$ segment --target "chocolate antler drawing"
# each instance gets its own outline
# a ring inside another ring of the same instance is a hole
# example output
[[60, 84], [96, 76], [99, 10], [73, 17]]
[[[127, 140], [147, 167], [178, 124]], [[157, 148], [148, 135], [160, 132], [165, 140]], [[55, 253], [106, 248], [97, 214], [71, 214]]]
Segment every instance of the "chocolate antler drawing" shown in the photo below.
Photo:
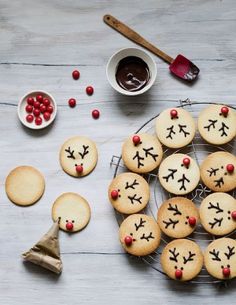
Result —
[[189, 252], [189, 256], [186, 258], [184, 255], [183, 258], [184, 264], [185, 264], [190, 261], [193, 261], [193, 257], [197, 255], [196, 254], [191, 252], [190, 250]]
[[83, 145], [83, 152], [81, 153], [80, 151], [79, 154], [80, 155], [83, 160], [84, 158], [89, 152], [88, 150], [89, 146], [87, 146]]
[[164, 225], [165, 223], [165, 228], [167, 228], [171, 225], [172, 225], [172, 229], [175, 229], [175, 227], [177, 224], [178, 222], [179, 224], [179, 220], [173, 220], [170, 218], [169, 217], [169, 221], [163, 221]]
[[215, 130], [215, 124], [216, 124], [218, 120], [213, 120], [209, 119], [207, 120], [211, 123], [208, 125], [203, 127], [206, 129], [207, 129], [209, 132], [211, 127], [213, 127]]
[[140, 238], [140, 239], [144, 239], [148, 241], [149, 243], [149, 239], [154, 239], [154, 236], [152, 236], [152, 232], [151, 231], [147, 237], [144, 232], [143, 234]]
[[70, 147], [69, 145], [68, 149], [65, 149], [65, 152], [69, 153], [69, 155], [67, 155], [67, 158], [70, 158], [75, 159], [74, 153], [74, 149], [72, 152]]
[[216, 252], [216, 250], [214, 248], [213, 251], [209, 251], [210, 255], [211, 253], [213, 257], [212, 260], [217, 261], [221, 261], [220, 257], [219, 256], [219, 251]]
[[217, 201], [216, 205], [215, 205], [210, 202], [209, 203], [208, 209], [216, 209], [216, 214], [219, 213], [223, 212], [224, 210], [219, 207], [219, 203]]
[[178, 262], [177, 258], [179, 255], [179, 253], [176, 253], [176, 248], [172, 249], [174, 250], [169, 249], [169, 253], [170, 252], [172, 256], [169, 257], [169, 259], [173, 261]]
[[174, 217], [176, 215], [182, 215], [182, 214], [178, 209], [177, 205], [175, 204], [174, 208], [171, 204], [170, 202], [169, 205], [168, 209], [169, 211], [173, 211], [174, 213], [173, 212]]
[[166, 176], [161, 177], [166, 180], [167, 183], [170, 177], [171, 179], [172, 177], [172, 181], [174, 179], [174, 175], [177, 171], [177, 169], [168, 169], [168, 171], [172, 172]]
[[218, 130], [222, 132], [221, 134], [221, 138], [223, 136], [227, 136], [226, 129], [230, 129], [229, 128], [223, 121], [222, 123], [222, 127]]
[[174, 125], [173, 125], [168, 128], [167, 129], [169, 132], [167, 136], [165, 137], [168, 138], [172, 139], [172, 134], [176, 134], [176, 132], [174, 130]]
[[216, 176], [216, 172], [220, 169], [219, 168], [213, 169], [212, 166], [210, 170], [207, 170], [208, 173], [209, 171], [209, 177], [213, 176], [212, 175]]
[[136, 153], [134, 157], [133, 156], [133, 160], [137, 159], [138, 165], [137, 165], [139, 169], [141, 166], [145, 166], [144, 165], [141, 161], [145, 159], [139, 155], [139, 151], [136, 151]]
[[140, 219], [140, 223], [138, 224], [134, 223], [136, 224], [134, 224], [135, 226], [137, 232], [139, 228], [144, 227], [144, 223], [146, 223], [146, 221], [141, 218]]
[[191, 181], [187, 178], [186, 178], [185, 174], [183, 174], [181, 179], [177, 180], [177, 182], [181, 183], [181, 186], [179, 190], [183, 190], [182, 189], [186, 190], [185, 183], [186, 182], [190, 183], [189, 182]]
[[183, 129], [188, 127], [185, 125], [178, 124], [179, 128], [179, 133], [182, 133], [180, 132], [184, 133], [184, 137], [185, 137], [190, 134], [190, 133]]
[[229, 246], [227, 247], [229, 251], [227, 252], [229, 253], [224, 253], [228, 260], [231, 259], [229, 258], [235, 254], [235, 252], [233, 252], [235, 248], [234, 245], [232, 248]]
[[148, 148], [143, 148], [143, 150], [145, 153], [145, 157], [151, 156], [152, 157], [155, 162], [156, 160], [156, 159], [158, 156], [158, 154], [155, 154], [149, 151], [153, 151], [154, 148], [152, 147]]
[[217, 219], [219, 218], [214, 218], [214, 222], [209, 222], [209, 224], [211, 227], [211, 229], [215, 227], [214, 226], [218, 224], [219, 228], [220, 227], [223, 220], [223, 217], [221, 218]]
[[139, 184], [136, 179], [130, 184], [127, 182], [126, 183], [125, 189], [126, 189], [130, 188], [135, 189], [135, 186], [138, 185], [139, 185]]
[[221, 188], [222, 185], [224, 185], [224, 181], [222, 176], [221, 178], [214, 180], [215, 184], [215, 187], [217, 187]]
[[133, 205], [135, 202], [135, 201], [140, 203], [141, 204], [143, 203], [141, 202], [142, 196], [138, 197], [139, 198], [135, 197], [138, 195], [136, 194], [133, 195], [135, 196], [128, 196], [128, 198], [131, 202]]

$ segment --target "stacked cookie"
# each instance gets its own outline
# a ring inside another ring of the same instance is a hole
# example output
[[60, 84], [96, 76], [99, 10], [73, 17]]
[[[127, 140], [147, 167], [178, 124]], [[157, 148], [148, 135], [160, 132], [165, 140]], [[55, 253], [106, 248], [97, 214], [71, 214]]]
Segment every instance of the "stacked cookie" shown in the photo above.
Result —
[[[114, 178], [109, 187], [108, 194], [110, 202], [117, 211], [128, 216], [121, 224], [119, 234], [121, 244], [128, 253], [138, 256], [144, 256], [152, 253], [158, 248], [161, 238], [161, 232], [173, 240], [166, 245], [161, 256], [161, 264], [164, 271], [170, 278], [185, 281], [193, 279], [201, 271], [204, 261], [207, 270], [213, 276], [220, 279], [228, 279], [236, 276], [236, 268], [234, 262], [236, 258], [234, 240], [229, 238], [218, 239], [210, 244], [206, 250], [204, 256], [197, 243], [185, 238], [194, 232], [199, 222], [205, 230], [212, 235], [221, 236], [228, 234], [236, 229], [236, 201], [231, 195], [224, 193], [236, 189], [236, 156], [224, 151], [218, 151], [209, 155], [199, 166], [192, 156], [180, 153], [180, 148], [187, 146], [193, 141], [196, 131], [196, 125], [192, 115], [182, 108], [164, 110], [156, 119], [156, 136], [145, 133], [136, 134], [125, 140], [122, 149], [122, 160], [130, 172], [123, 173]], [[233, 109], [222, 105], [212, 105], [201, 112], [198, 119], [198, 130], [203, 139], [211, 144], [221, 145], [233, 140], [236, 135], [236, 114]], [[142, 213], [149, 201], [150, 191], [148, 183], [141, 174], [146, 174], [158, 169], [158, 178], [162, 188], [175, 196], [162, 203], [158, 210], [157, 220]], [[200, 179], [213, 193], [204, 199], [199, 210], [194, 202], [184, 196], [190, 193], [198, 186]], [[179, 150], [163, 159], [163, 146]]]

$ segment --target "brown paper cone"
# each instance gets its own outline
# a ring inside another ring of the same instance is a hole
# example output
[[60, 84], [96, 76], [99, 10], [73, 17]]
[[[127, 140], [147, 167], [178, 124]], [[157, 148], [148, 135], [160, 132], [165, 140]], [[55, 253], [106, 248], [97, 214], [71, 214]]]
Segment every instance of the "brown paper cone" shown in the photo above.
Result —
[[55, 222], [48, 232], [28, 251], [23, 254], [22, 255], [24, 259], [33, 263], [41, 266], [49, 270], [58, 274], [61, 273], [62, 269], [62, 262], [60, 258], [60, 250], [58, 236], [59, 230], [59, 226], [57, 222]]

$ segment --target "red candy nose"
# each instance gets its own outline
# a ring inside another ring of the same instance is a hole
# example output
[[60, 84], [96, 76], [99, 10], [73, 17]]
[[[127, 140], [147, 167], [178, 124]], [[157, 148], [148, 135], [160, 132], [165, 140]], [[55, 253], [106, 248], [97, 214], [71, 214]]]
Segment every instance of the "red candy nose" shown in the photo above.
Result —
[[111, 194], [112, 199], [116, 200], [118, 198], [119, 194], [117, 190], [113, 190], [112, 189]]
[[77, 173], [81, 174], [83, 171], [83, 166], [81, 165], [77, 165], [76, 168]]
[[233, 173], [234, 171], [234, 165], [232, 164], [227, 164], [226, 169], [229, 173]]
[[221, 108], [221, 113], [226, 117], [227, 117], [229, 110], [229, 108], [225, 106]]
[[181, 279], [182, 277], [183, 272], [179, 269], [178, 269], [175, 271], [175, 275], [176, 279]]
[[222, 274], [223, 272], [224, 277], [229, 277], [230, 275], [230, 268], [226, 267], [222, 269]]
[[124, 241], [126, 245], [126, 246], [130, 246], [132, 244], [133, 240], [134, 239], [130, 236], [126, 236], [124, 239]]
[[132, 139], [132, 140], [134, 144], [134, 145], [138, 145], [139, 144], [141, 140], [139, 136], [138, 135], [134, 135]]
[[73, 230], [73, 223], [71, 222], [67, 222], [66, 225], [66, 229], [70, 231]]
[[188, 221], [190, 226], [195, 226], [196, 224], [196, 218], [194, 217], [189, 217]]
[[232, 211], [231, 216], [235, 221], [236, 219], [236, 211]]
[[172, 118], [177, 118], [178, 114], [177, 110], [173, 109], [170, 111], [171, 118], [174, 119]]
[[186, 157], [183, 159], [183, 165], [187, 167], [190, 165], [190, 158]]

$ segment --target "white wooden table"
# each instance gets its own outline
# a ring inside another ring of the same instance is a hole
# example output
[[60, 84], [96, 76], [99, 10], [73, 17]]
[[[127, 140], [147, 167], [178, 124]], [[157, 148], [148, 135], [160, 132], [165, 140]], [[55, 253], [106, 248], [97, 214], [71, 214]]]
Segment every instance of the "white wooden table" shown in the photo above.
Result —
[[[220, 289], [216, 286], [195, 286], [188, 284], [181, 285], [169, 280], [136, 260], [128, 257], [119, 244], [117, 233], [118, 229], [113, 210], [107, 199], [107, 188], [114, 171], [109, 165], [112, 155], [120, 153], [121, 143], [127, 135], [132, 133], [148, 119], [165, 108], [176, 105], [176, 100], [188, 98], [199, 101], [219, 101], [236, 104], [236, 2], [232, 0], [180, 0], [114, 1], [104, 0], [78, 1], [46, 0], [36, 1], [24, 0], [0, 1], [0, 185], [0, 304], [8, 305], [37, 304], [147, 304], [219, 304], [234, 304], [236, 295], [234, 282], [226, 289]], [[151, 92], [137, 98], [126, 98], [114, 92], [107, 82], [105, 75], [105, 66], [110, 55], [121, 48], [135, 45], [104, 24], [102, 18], [105, 13], [110, 13], [125, 22], [172, 56], [181, 53], [192, 59], [201, 70], [200, 77], [194, 85], [187, 85], [171, 76], [165, 63], [154, 56], [158, 70], [157, 80]], [[87, 228], [80, 233], [71, 235], [61, 232], [60, 241], [64, 269], [62, 275], [58, 277], [31, 264], [23, 264], [20, 254], [32, 246], [51, 226], [51, 207], [54, 200], [61, 192], [76, 191], [89, 200], [92, 210], [92, 219]], [[85, 135], [95, 140], [99, 150], [99, 160], [96, 170], [85, 179], [74, 179], [65, 174], [59, 166], [58, 155], [59, 149], [64, 140], [73, 135]], [[40, 202], [31, 207], [23, 208], [11, 204], [6, 196], [4, 188], [5, 177], [13, 167], [25, 164], [35, 166], [44, 173], [46, 180], [46, 191]], [[54, 95], [58, 104], [58, 116], [52, 128], [37, 132], [26, 129], [18, 121], [16, 111], [19, 98], [28, 91], [34, 89], [43, 89]], [[92, 98], [85, 95], [85, 86], [92, 84], [96, 90]], [[90, 111], [97, 107], [101, 112], [100, 120], [92, 120]], [[77, 98], [78, 106], [74, 109], [67, 107], [67, 100], [71, 97]], [[77, 67], [82, 74], [78, 81], [72, 81], [71, 73]]]

